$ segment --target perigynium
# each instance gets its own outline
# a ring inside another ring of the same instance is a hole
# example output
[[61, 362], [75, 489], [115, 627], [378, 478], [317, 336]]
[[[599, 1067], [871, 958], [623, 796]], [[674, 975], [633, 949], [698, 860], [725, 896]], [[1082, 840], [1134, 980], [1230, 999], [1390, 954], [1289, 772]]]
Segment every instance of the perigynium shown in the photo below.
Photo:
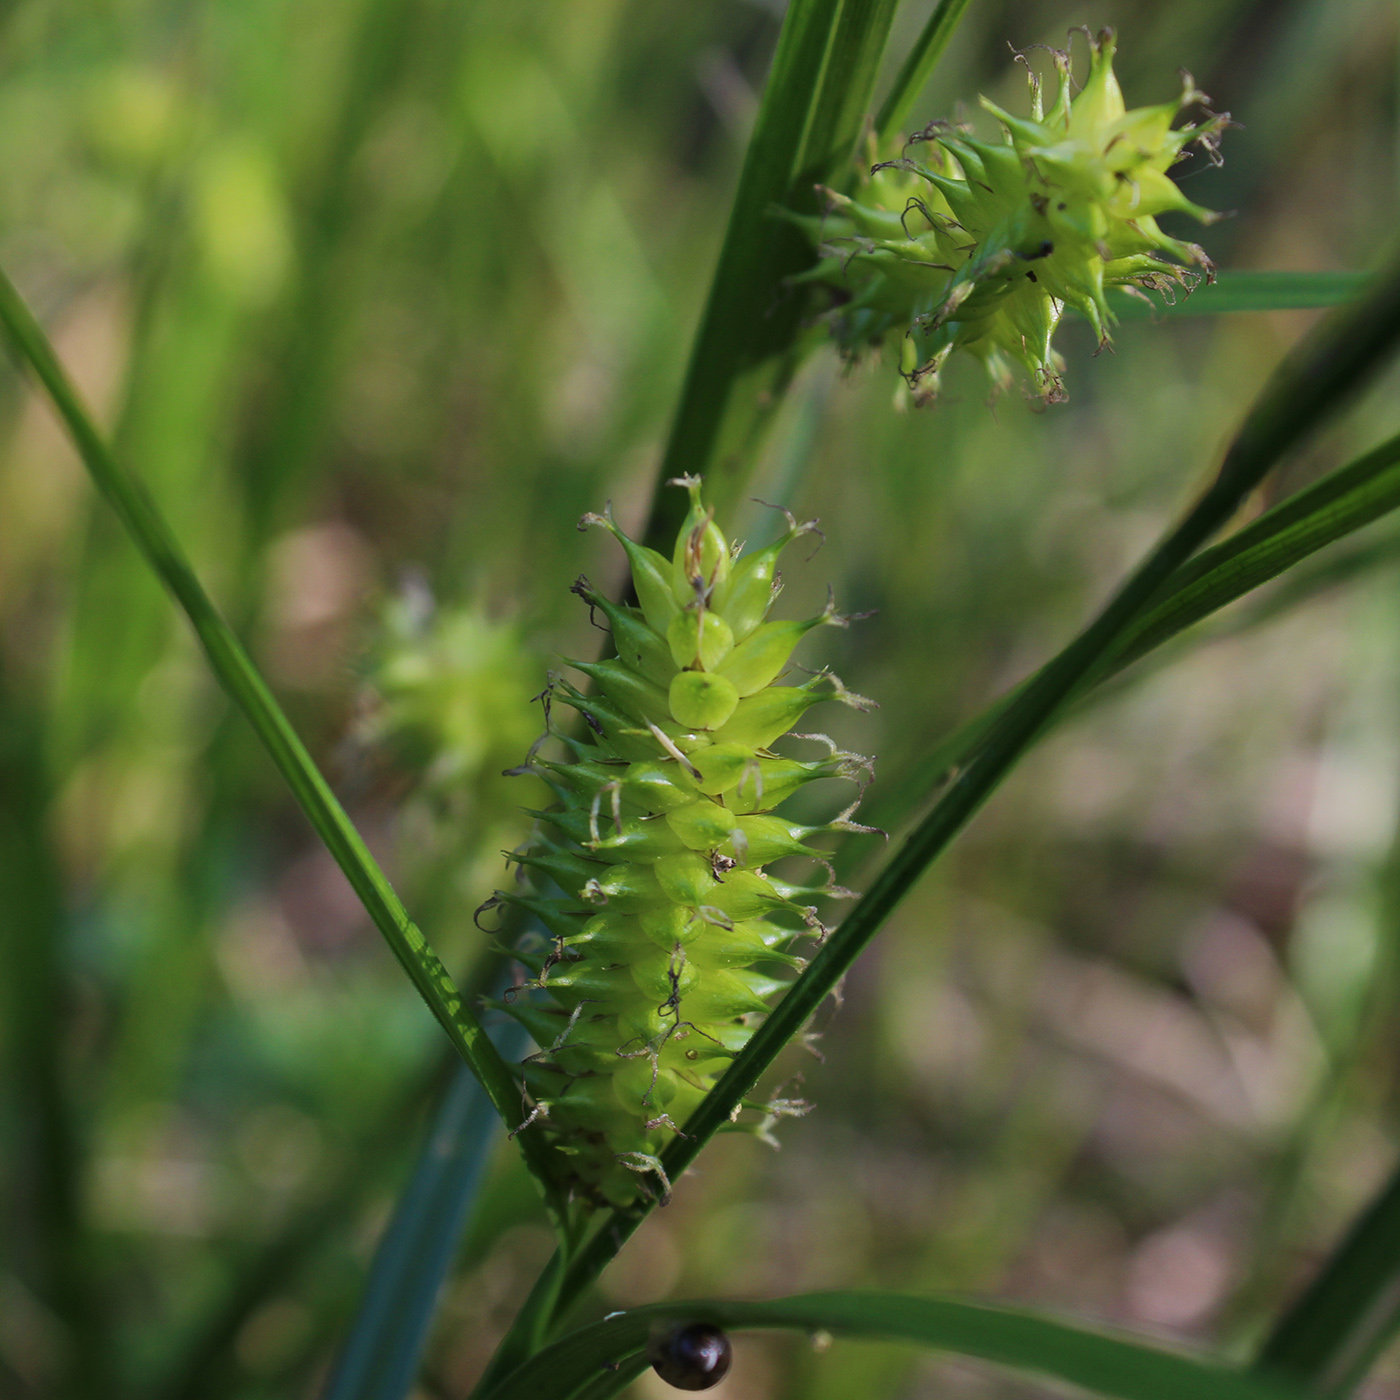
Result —
[[[774, 811], [804, 785], [829, 776], [862, 782], [870, 763], [819, 735], [802, 735], [827, 750], [816, 760], [785, 756], [773, 747], [811, 707], [827, 699], [869, 708], [826, 670], [791, 685], [778, 684], [799, 641], [815, 627], [849, 622], [831, 607], [805, 621], [766, 620], [781, 585], [776, 567], [783, 548], [815, 527], [794, 520], [778, 542], [745, 554], [730, 546], [702, 501], [699, 480], [684, 478], [692, 503], [670, 559], [627, 538], [606, 513], [583, 521], [610, 530], [626, 550], [638, 605], [614, 603], [581, 578], [572, 590], [608, 622], [616, 655], [600, 662], [572, 662], [585, 686], [554, 676], [546, 695], [546, 733], [521, 767], [548, 782], [558, 802], [538, 813], [539, 835], [514, 856], [531, 884], [495, 896], [525, 909], [548, 933], [513, 949], [530, 980], [501, 1004], [529, 1030], [539, 1050], [523, 1066], [535, 1110], [526, 1132], [548, 1132], [571, 1159], [576, 1190], [623, 1206], [637, 1197], [649, 1172], [666, 1188], [657, 1156], [754, 1029], [792, 969], [802, 967], [801, 945], [823, 933], [815, 901], [840, 893], [811, 838], [822, 832], [864, 830], [851, 820], [854, 804], [833, 820], [811, 827]], [[813, 883], [793, 883], [763, 869], [784, 857], [807, 857], [820, 875]], [[580, 712], [582, 738], [561, 733], [548, 721], [550, 701], [562, 701]], [[753, 1105], [761, 1111], [735, 1128], [767, 1131], [774, 1105]], [[563, 756], [544, 756], [551, 739]]]
[[1051, 343], [1067, 307], [1086, 319], [1103, 345], [1115, 318], [1107, 293], [1112, 288], [1189, 291], [1201, 274], [1213, 278], [1213, 266], [1201, 247], [1165, 234], [1156, 217], [1175, 210], [1207, 224], [1219, 216], [1187, 199], [1166, 172], [1197, 144], [1218, 162], [1217, 141], [1229, 115], [1208, 113], [1202, 123], [1172, 127], [1182, 108], [1207, 102], [1186, 73], [1178, 98], [1156, 106], [1127, 110], [1113, 69], [1114, 35], [1104, 29], [1091, 44], [1090, 72], [1081, 91], [1073, 96], [1069, 55], [1054, 52], [1059, 81], [1055, 104], [1044, 112], [1039, 78], [1032, 72], [1030, 118], [1015, 117], [983, 96], [981, 104], [1003, 128], [1001, 142], [977, 140], [966, 127], [939, 121], [908, 140], [898, 157], [875, 164], [853, 197], [824, 188], [825, 217], [795, 217], [820, 249], [820, 262], [800, 279], [829, 287], [835, 303], [823, 316], [844, 352], [852, 354], [902, 333], [901, 370], [920, 403], [936, 396], [941, 368], [956, 349], [980, 358], [997, 389], [1013, 383], [1012, 365], [1022, 366], [1043, 401], [1063, 399], [1063, 362]]

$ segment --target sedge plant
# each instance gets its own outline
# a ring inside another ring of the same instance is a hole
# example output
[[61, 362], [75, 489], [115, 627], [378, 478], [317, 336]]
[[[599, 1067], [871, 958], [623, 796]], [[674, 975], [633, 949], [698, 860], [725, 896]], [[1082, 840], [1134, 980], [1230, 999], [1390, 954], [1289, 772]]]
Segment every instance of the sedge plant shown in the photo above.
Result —
[[[706, 1389], [730, 1369], [729, 1331], [750, 1326], [916, 1342], [1126, 1400], [1266, 1400], [1298, 1393], [1349, 1394], [1395, 1325], [1400, 1249], [1391, 1187], [1282, 1321], [1253, 1369], [970, 1299], [844, 1292], [765, 1301], [668, 1301], [571, 1327], [575, 1305], [716, 1134], [734, 1128], [768, 1134], [775, 1116], [802, 1106], [763, 1098], [760, 1082], [916, 883], [1041, 736], [1108, 677], [1250, 589], [1400, 504], [1395, 442], [1386, 443], [1212, 545], [1272, 470], [1382, 370], [1400, 337], [1400, 268], [1391, 267], [1298, 346], [1249, 409], [1213, 479], [1074, 641], [997, 704], [928, 750], [882, 818], [901, 838], [838, 922], [820, 901], [840, 895], [823, 837], [868, 837], [851, 804], [821, 822], [797, 820], [782, 805], [821, 779], [865, 786], [869, 762], [806, 730], [805, 711], [824, 700], [867, 706], [827, 670], [797, 681], [788, 669], [806, 632], [848, 621], [831, 606], [804, 620], [773, 616], [780, 554], [813, 527], [797, 524], [750, 551], [730, 546], [730, 520], [782, 391], [825, 333], [849, 356], [887, 340], [920, 400], [928, 400], [956, 351], [981, 361], [999, 386], [1018, 365], [1041, 400], [1060, 399], [1063, 364], [1051, 341], [1067, 311], [1105, 340], [1129, 292], [1187, 291], [1211, 260], [1155, 221], [1171, 213], [1209, 221], [1167, 173], [1192, 143], [1212, 150], [1226, 118], [1177, 124], [1195, 89], [1157, 107], [1127, 109], [1113, 73], [1114, 38], [1099, 34], [1079, 93], [1058, 55], [1059, 90], [1047, 110], [1033, 81], [1029, 116], [986, 104], [1004, 136], [988, 142], [946, 122], [897, 132], [968, 5], [940, 0], [870, 121], [894, 0], [793, 0], [786, 15], [662, 470], [677, 489], [659, 492], [642, 539], [630, 539], [607, 513], [585, 519], [613, 534], [629, 564], [631, 594], [578, 581], [574, 591], [608, 626], [611, 655], [576, 660], [546, 691], [546, 733], [519, 769], [553, 790], [532, 838], [511, 853], [522, 877], [489, 901], [506, 922], [464, 994], [393, 888], [242, 643], [213, 602], [157, 503], [99, 429], [40, 325], [8, 280], [0, 281], [0, 318], [11, 345], [51, 398], [99, 489], [190, 623], [211, 669], [256, 735], [464, 1066], [445, 1100], [427, 1153], [374, 1268], [412, 1286], [371, 1289], [328, 1391], [340, 1400], [405, 1394], [450, 1255], [434, 1222], [461, 1222], [501, 1121], [522, 1153], [559, 1246], [484, 1369], [476, 1393], [485, 1400], [602, 1400], [650, 1366], [668, 1385]], [[327, 239], [346, 218], [348, 175], [372, 113], [351, 103], [339, 131], [336, 172], [313, 220]], [[198, 1394], [242, 1320], [235, 1300], [164, 1394]], [[388, 74], [404, 33], [373, 5], [357, 61]], [[399, 706], [421, 725], [414, 657], [398, 653]], [[252, 476], [285, 490], [293, 432]], [[302, 297], [309, 323], [330, 315], [324, 269]], [[510, 1017], [535, 1044], [522, 1061], [488, 1020]], [[303, 388], [329, 372], [316, 351]], [[288, 396], [293, 419], [317, 398]], [[788, 859], [818, 873], [789, 879]]]

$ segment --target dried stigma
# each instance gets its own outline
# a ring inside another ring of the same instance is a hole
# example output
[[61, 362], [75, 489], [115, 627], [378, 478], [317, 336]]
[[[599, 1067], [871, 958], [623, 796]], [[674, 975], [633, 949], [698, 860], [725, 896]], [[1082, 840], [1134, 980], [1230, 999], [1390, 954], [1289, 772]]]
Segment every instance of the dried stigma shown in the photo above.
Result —
[[[799, 640], [814, 627], [847, 623], [832, 607], [805, 621], [765, 620], [780, 585], [775, 566], [785, 545], [815, 528], [792, 520], [780, 541], [744, 555], [731, 548], [701, 500], [699, 480], [686, 478], [692, 504], [670, 560], [626, 537], [608, 515], [584, 517], [614, 534], [626, 551], [639, 606], [616, 605], [581, 578], [573, 588], [610, 626], [616, 657], [573, 666], [589, 679], [588, 691], [555, 677], [546, 696], [580, 711], [586, 726], [582, 740], [547, 730], [566, 755], [558, 761], [539, 744], [523, 766], [551, 785], [558, 803], [537, 814], [542, 833], [514, 856], [532, 886], [496, 895], [531, 913], [548, 934], [513, 950], [532, 978], [504, 1007], [527, 1027], [540, 1051], [525, 1062], [525, 1083], [537, 1106], [530, 1131], [551, 1133], [571, 1159], [578, 1189], [621, 1205], [636, 1198], [648, 1174], [666, 1191], [657, 1156], [752, 1033], [787, 971], [803, 964], [794, 946], [822, 932], [813, 901], [836, 893], [827, 876], [813, 885], [790, 885], [762, 868], [786, 856], [807, 856], [825, 864], [809, 840], [821, 832], [861, 830], [846, 813], [814, 827], [775, 814], [778, 805], [811, 781], [832, 776], [863, 782], [870, 762], [834, 748], [815, 761], [782, 756], [771, 748], [811, 706], [829, 698], [869, 708], [825, 671], [794, 685], [776, 684]], [[746, 1127], [764, 1132], [775, 1114], [802, 1109], [784, 1103]]]

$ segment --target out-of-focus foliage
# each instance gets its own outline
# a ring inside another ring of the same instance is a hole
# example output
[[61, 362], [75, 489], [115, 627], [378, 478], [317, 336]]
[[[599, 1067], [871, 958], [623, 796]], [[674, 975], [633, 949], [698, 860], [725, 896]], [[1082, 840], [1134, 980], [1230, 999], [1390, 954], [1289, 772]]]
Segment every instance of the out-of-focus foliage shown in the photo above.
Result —
[[[0, 253], [270, 675], [432, 942], [460, 975], [487, 941], [470, 921], [538, 794], [498, 775], [534, 738], [547, 658], [596, 646], [566, 589], [578, 571], [615, 585], [613, 555], [573, 524], [609, 496], [626, 528], [638, 526], [778, 20], [773, 5], [539, 0], [531, 3], [12, 0], [0, 8]], [[605, 1276], [601, 1308], [681, 1293], [758, 1294], [832, 1285], [980, 1291], [1243, 1348], [1392, 1162], [1397, 1131], [1394, 1033], [1376, 1013], [1396, 992], [1397, 586], [1383, 563], [1272, 624], [1206, 647], [1081, 716], [1025, 767], [875, 945], [822, 1023], [821, 1060], [794, 1050], [787, 1068], [817, 1111], [785, 1129], [780, 1156], [751, 1140], [722, 1140]], [[236, 716], [228, 714], [167, 603], [90, 491], [47, 416], [7, 371], [0, 380], [0, 895], [4, 1253], [0, 1268], [0, 1390], [17, 1395], [295, 1396], [315, 1392], [406, 1164], [441, 1049], [434, 1028]], [[848, 683], [879, 700], [880, 771], [894, 774], [1058, 646], [1202, 476], [1241, 404], [1306, 321], [1292, 314], [1126, 325], [1098, 359], [1087, 327], [1066, 328], [1075, 403], [1035, 414], [950, 364], [937, 410], [893, 415], [886, 375], [814, 359], [779, 416], [755, 493], [826, 520], [828, 547], [787, 576], [792, 614], [819, 611], [827, 585], [878, 617], [825, 643]], [[1394, 223], [1396, 15], [1382, 0], [976, 2], [910, 123], [916, 127], [982, 92], [1024, 116], [1004, 46], [1063, 45], [1071, 23], [1118, 29], [1120, 78], [1136, 102], [1170, 99], [1182, 65], [1238, 120], [1223, 169], [1181, 168], [1192, 201], [1238, 214], [1202, 236], [1223, 267], [1366, 267]], [[531, 1186], [504, 1155], [465, 1246], [431, 1350], [425, 1393], [464, 1394], [549, 1249]], [[902, 1350], [839, 1344], [825, 1354], [744, 1340], [723, 1396], [1033, 1394], [966, 1368], [917, 1365]], [[1288, 471], [1294, 485], [1397, 426], [1381, 392]], [[772, 515], [755, 507], [723, 525], [757, 543]], [[929, 8], [911, 0], [896, 22], [896, 54]], [[834, 717], [836, 743], [869, 742]]]

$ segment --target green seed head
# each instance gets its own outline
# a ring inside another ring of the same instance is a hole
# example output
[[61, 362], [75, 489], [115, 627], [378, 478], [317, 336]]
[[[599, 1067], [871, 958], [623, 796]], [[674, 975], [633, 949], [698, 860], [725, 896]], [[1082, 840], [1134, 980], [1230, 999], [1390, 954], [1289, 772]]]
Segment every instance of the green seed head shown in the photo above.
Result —
[[1013, 382], [1012, 366], [1021, 366], [1044, 401], [1062, 400], [1062, 361], [1051, 346], [1054, 333], [1067, 306], [1088, 320], [1104, 344], [1114, 320], [1106, 289], [1189, 290], [1201, 274], [1213, 277], [1213, 265], [1199, 246], [1173, 238], [1157, 227], [1156, 216], [1174, 210], [1208, 223], [1218, 216], [1190, 202], [1166, 173], [1192, 143], [1202, 145], [1213, 159], [1228, 113], [1172, 128], [1181, 109], [1207, 101], [1187, 76], [1179, 99], [1157, 106], [1127, 111], [1112, 67], [1115, 43], [1112, 30], [1103, 30], [1092, 44], [1090, 73], [1081, 91], [1072, 97], [1069, 55], [1056, 53], [1059, 89], [1051, 111], [1044, 112], [1038, 77], [1031, 75], [1031, 117], [1019, 118], [982, 99], [1004, 129], [1001, 143], [982, 142], [948, 122], [936, 122], [907, 142], [898, 158], [875, 165], [855, 199], [829, 190], [827, 218], [798, 220], [817, 243], [822, 259], [803, 280], [830, 285], [843, 299], [826, 317], [838, 342], [851, 355], [894, 332], [904, 334], [900, 367], [919, 402], [935, 397], [941, 368], [958, 349], [980, 358], [998, 389]]
[[778, 683], [800, 638], [817, 625], [846, 623], [831, 608], [804, 622], [764, 621], [776, 593], [775, 565], [783, 546], [815, 527], [793, 521], [781, 542], [737, 557], [703, 503], [699, 480], [684, 479], [692, 504], [670, 561], [624, 537], [608, 514], [584, 517], [617, 536], [629, 559], [638, 606], [613, 604], [580, 578], [573, 590], [607, 618], [618, 655], [608, 661], [575, 664], [589, 688], [556, 678], [552, 695], [580, 711], [586, 737], [554, 736], [568, 753], [563, 761], [534, 752], [525, 766], [549, 784], [559, 801], [538, 816], [541, 834], [515, 856], [536, 888], [496, 896], [524, 908], [543, 929], [516, 950], [532, 981], [503, 1007], [526, 1026], [539, 1047], [523, 1071], [540, 1113], [528, 1131], [554, 1133], [573, 1166], [579, 1191], [623, 1205], [644, 1189], [641, 1176], [753, 1032], [785, 970], [803, 965], [796, 948], [819, 927], [810, 901], [826, 888], [787, 885], [764, 872], [765, 863], [788, 856], [820, 856], [807, 840], [819, 831], [853, 830], [848, 813], [821, 829], [798, 825], [772, 810], [807, 783], [828, 776], [862, 781], [868, 761], [836, 751], [814, 762], [782, 756], [771, 749], [809, 707], [829, 698], [866, 706], [826, 673], [791, 686]]

